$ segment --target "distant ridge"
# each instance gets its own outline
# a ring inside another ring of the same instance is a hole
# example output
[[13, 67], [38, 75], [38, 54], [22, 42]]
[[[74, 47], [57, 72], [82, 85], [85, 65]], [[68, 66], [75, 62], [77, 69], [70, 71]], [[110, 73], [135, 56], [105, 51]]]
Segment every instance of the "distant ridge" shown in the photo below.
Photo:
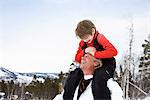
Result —
[[42, 80], [43, 83], [44, 79], [48, 77], [53, 79], [58, 78], [59, 78], [58, 75], [58, 73], [43, 73], [39, 72], [29, 73], [25, 73], [13, 72], [3, 67], [0, 67], [0, 81], [4, 80], [5, 81], [11, 81], [12, 80], [16, 83], [24, 83], [28, 84], [33, 80], [33, 76], [36, 75], [37, 79], [38, 80]]

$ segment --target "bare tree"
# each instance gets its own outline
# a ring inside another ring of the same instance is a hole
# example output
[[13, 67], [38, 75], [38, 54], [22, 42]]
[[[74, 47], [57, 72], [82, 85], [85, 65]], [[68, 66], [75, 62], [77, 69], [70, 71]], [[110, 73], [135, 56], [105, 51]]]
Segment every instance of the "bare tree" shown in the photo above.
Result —
[[133, 37], [133, 30], [134, 32], [133, 26], [133, 22], [131, 22], [131, 25], [129, 29], [130, 36], [129, 49], [128, 64], [127, 62], [128, 65], [126, 67], [126, 75], [125, 73], [126, 77], [126, 84], [125, 87], [126, 85], [125, 91], [126, 89], [125, 94], [125, 98], [128, 100], [129, 98], [129, 93], [128, 95], [129, 91], [129, 79], [130, 67], [131, 63], [132, 51]]

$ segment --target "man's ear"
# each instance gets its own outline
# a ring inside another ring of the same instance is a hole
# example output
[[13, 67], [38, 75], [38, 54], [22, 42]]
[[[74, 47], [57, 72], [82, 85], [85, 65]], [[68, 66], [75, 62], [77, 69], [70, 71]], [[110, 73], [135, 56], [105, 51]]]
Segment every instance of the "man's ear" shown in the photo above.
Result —
[[103, 66], [101, 65], [103, 65], [101, 60], [99, 59], [95, 59], [94, 64], [94, 66], [98, 68], [101, 67]]
[[98, 61], [94, 61], [94, 66], [98, 66], [100, 63]]

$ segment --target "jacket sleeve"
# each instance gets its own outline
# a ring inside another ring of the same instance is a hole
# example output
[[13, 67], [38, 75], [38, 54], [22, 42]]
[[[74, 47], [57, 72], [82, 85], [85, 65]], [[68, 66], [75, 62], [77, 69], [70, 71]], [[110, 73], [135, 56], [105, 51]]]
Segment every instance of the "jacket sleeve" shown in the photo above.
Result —
[[82, 58], [84, 54], [84, 50], [82, 50], [82, 47], [84, 43], [82, 40], [79, 44], [79, 46], [77, 52], [75, 56], [75, 61], [79, 63], [81, 63], [81, 58]]
[[94, 57], [97, 58], [110, 58], [116, 56], [118, 52], [117, 50], [109, 41], [103, 34], [99, 34], [97, 38], [98, 43], [102, 45], [104, 49], [103, 51], [97, 51], [94, 53]]

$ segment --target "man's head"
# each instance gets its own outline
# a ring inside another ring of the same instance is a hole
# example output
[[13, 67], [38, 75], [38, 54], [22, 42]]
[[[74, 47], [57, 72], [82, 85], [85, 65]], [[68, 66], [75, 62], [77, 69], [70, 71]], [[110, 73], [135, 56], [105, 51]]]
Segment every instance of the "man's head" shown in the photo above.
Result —
[[77, 27], [75, 31], [77, 37], [78, 37], [84, 41], [85, 42], [91, 42], [96, 31], [96, 28], [94, 24], [89, 20], [82, 20], [84, 21], [80, 21], [77, 25]]
[[86, 54], [82, 57], [80, 67], [85, 75], [89, 75], [93, 74], [94, 71], [97, 65], [98, 67], [98, 65], [101, 66], [102, 65], [101, 60], [99, 60], [95, 58], [90, 54]]

